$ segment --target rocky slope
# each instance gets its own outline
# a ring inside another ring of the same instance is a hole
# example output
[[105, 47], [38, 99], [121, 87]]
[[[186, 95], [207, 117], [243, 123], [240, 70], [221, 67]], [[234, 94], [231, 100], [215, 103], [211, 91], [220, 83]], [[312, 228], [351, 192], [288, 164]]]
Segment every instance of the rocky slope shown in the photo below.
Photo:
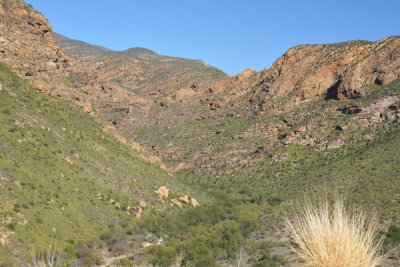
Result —
[[[72, 57], [90, 71], [81, 75], [93, 90], [89, 93], [97, 111], [107, 117], [119, 129], [167, 162], [172, 173], [188, 169], [215, 175], [222, 172], [253, 165], [263, 159], [264, 152], [277, 159], [274, 151], [282, 145], [299, 144], [313, 147], [318, 150], [336, 149], [356, 141], [374, 138], [375, 133], [353, 137], [352, 131], [377, 127], [384, 121], [395, 122], [398, 117], [397, 111], [387, 107], [397, 104], [398, 96], [385, 96], [375, 100], [386, 105], [374, 104], [369, 107], [345, 102], [357, 98], [366, 99], [383, 85], [399, 77], [400, 37], [390, 37], [377, 42], [354, 41], [328, 45], [303, 45], [290, 49], [269, 68], [259, 72], [249, 69], [233, 77], [209, 80], [206, 84], [188, 82], [186, 87], [157, 87], [158, 83], [166, 82], [162, 77], [149, 78], [148, 74], [132, 71], [133, 66], [142, 66], [143, 62], [157, 62], [161, 58], [152, 51], [137, 49], [133, 55], [128, 51], [119, 52], [105, 51], [100, 53], [98, 48], [86, 44], [79, 50], [78, 45], [70, 52]], [[354, 119], [340, 123], [331, 118], [346, 114], [347, 110], [361, 110]], [[324, 115], [317, 122], [304, 122], [316, 115], [314, 108]], [[330, 99], [342, 99], [342, 106], [339, 101], [336, 110], [327, 104]], [[68, 49], [74, 41], [60, 39], [61, 45]], [[224, 128], [237, 124], [237, 128], [231, 131]], [[198, 77], [198, 73], [189, 70], [191, 77]], [[346, 133], [337, 134], [339, 127]], [[145, 79], [141, 84], [137, 79]], [[359, 125], [358, 120], [366, 121]], [[185, 64], [179, 60], [178, 65]], [[160, 71], [166, 66], [162, 64]]]
[[[145, 124], [150, 121], [154, 122], [152, 110], [160, 106], [166, 106], [168, 101], [173, 99], [178, 101], [195, 95], [199, 88], [205, 88], [217, 81], [224, 80], [227, 76], [223, 72], [200, 61], [158, 55], [153, 51], [142, 48], [133, 48], [122, 51], [112, 51], [57, 35], [58, 41], [75, 63], [70, 78], [71, 83], [80, 91], [79, 100], [85, 103], [85, 110], [90, 111], [94, 110], [107, 117], [109, 121], [118, 126], [127, 121], [133, 121], [140, 124]], [[125, 128], [135, 125], [126, 125]]]
[[67, 82], [69, 61], [64, 52], [55, 39], [51, 25], [42, 15], [22, 1], [10, 0], [0, 0], [0, 60], [13, 67], [18, 73], [22, 77], [31, 81], [38, 90], [48, 93], [50, 92], [63, 94], [67, 90], [65, 84]]
[[[115, 52], [102, 47], [91, 45], [55, 34], [49, 22], [38, 12], [22, 1], [16, 0], [1, 0], [0, 5], [0, 60], [13, 67], [20, 77], [31, 81], [36, 89], [54, 95], [74, 100], [88, 112], [95, 108], [100, 110], [105, 109], [104, 113], [109, 113], [109, 110], [117, 110], [134, 108], [138, 105], [147, 106], [162, 101], [155, 101], [153, 97], [171, 95], [181, 89], [190, 95], [192, 90], [200, 86], [206, 86], [214, 81], [222, 80], [226, 77], [224, 73], [200, 61], [163, 56], [158, 55], [150, 50], [139, 48], [128, 49], [120, 52]], [[66, 49], [71, 57], [67, 56], [60, 44]]]
[[400, 37], [390, 37], [377, 42], [354, 41], [329, 45], [304, 45], [293, 48], [288, 51], [274, 63], [272, 67], [263, 71], [259, 89], [254, 95], [252, 99], [260, 103], [269, 95], [278, 96], [292, 95], [304, 99], [312, 99], [319, 98], [332, 99], [355, 98], [363, 96], [364, 92], [362, 90], [366, 85], [375, 84], [383, 85], [400, 77]]
[[74, 55], [79, 55], [86, 56], [95, 55], [103, 53], [111, 52], [112, 51], [104, 47], [91, 45], [81, 41], [75, 40], [70, 39], [65, 36], [56, 33], [55, 36], [58, 42], [69, 54]]
[[152, 51], [147, 49], [138, 47], [129, 49], [122, 51], [113, 51], [100, 47], [91, 45], [80, 41], [72, 40], [60, 35], [56, 35], [60, 45], [62, 46], [68, 55], [75, 59], [77, 63], [75, 69], [78, 73], [84, 85], [88, 83], [94, 85], [101, 84], [99, 85], [108, 84], [122, 87], [131, 93], [135, 93], [142, 96], [159, 96], [166, 97], [175, 94], [178, 90], [189, 89], [196, 91], [196, 88], [208, 85], [216, 81], [224, 80], [228, 76], [221, 71], [198, 60], [191, 60], [180, 58], [159, 55]]
[[244, 95], [247, 97], [239, 99], [238, 105], [245, 105], [248, 100], [254, 109], [265, 110], [272, 107], [266, 104], [270, 99], [285, 96], [292, 96], [294, 102], [323, 99], [350, 99], [365, 96], [363, 88], [371, 84], [384, 85], [400, 77], [400, 37], [391, 37], [375, 42], [353, 41], [335, 44], [319, 45], [302, 45], [290, 49], [271, 66], [258, 73], [250, 70], [246, 70], [235, 78], [218, 84], [209, 91], [216, 92], [216, 97], [212, 94], [208, 98], [208, 104], [212, 102], [217, 105], [233, 102]]
[[[367, 97], [381, 86], [399, 78], [399, 58], [400, 37], [391, 37], [374, 43], [370, 42], [357, 41], [328, 45], [309, 45], [299, 46], [289, 50], [270, 67], [260, 72], [249, 69], [235, 76], [220, 81], [216, 80], [205, 85], [197, 84], [188, 88], [170, 90], [164, 89], [156, 91], [146, 83], [144, 87], [138, 86], [126, 72], [112, 66], [117, 65], [119, 54], [103, 55], [114, 64], [97, 65], [97, 75], [88, 79], [97, 82], [107, 77], [108, 85], [101, 88], [104, 93], [132, 88], [129, 95], [108, 94], [114, 100], [106, 102], [98, 101], [96, 109], [114, 123], [118, 128], [168, 162], [172, 171], [182, 170], [196, 163], [197, 168], [201, 161], [206, 169], [212, 170], [212, 166], [225, 165], [228, 169], [239, 162], [255, 162], [250, 152], [258, 150], [254, 140], [264, 140], [268, 147], [275, 147], [275, 143], [298, 144], [313, 146], [320, 150], [342, 146], [348, 141], [341, 138], [333, 140], [331, 136], [336, 126], [326, 123], [305, 125], [292, 129], [296, 122], [305, 120], [310, 113], [311, 106], [327, 103], [329, 99], [347, 100]], [[228, 121], [241, 121], [250, 128], [243, 128], [243, 132], [227, 137], [219, 133]], [[349, 128], [365, 128], [379, 124], [382, 120], [370, 112], [365, 116], [369, 122], [356, 127], [356, 119]], [[75, 53], [75, 59], [87, 64], [99, 62], [91, 57], [82, 57]], [[203, 142], [209, 143], [214, 140], [223, 146], [223, 151], [217, 152], [219, 146], [215, 144], [199, 148]], [[328, 117], [341, 111], [323, 108]], [[207, 125], [203, 133], [197, 129], [204, 121]], [[397, 96], [390, 97], [389, 106], [397, 101]], [[389, 121], [394, 121], [397, 115], [389, 112]], [[248, 125], [249, 118], [258, 123], [255, 125]], [[156, 55], [147, 51], [147, 60]], [[382, 112], [386, 114], [382, 105], [382, 110], [374, 110], [375, 114]], [[181, 141], [186, 140], [197, 145], [193, 146]], [[226, 144], [232, 144], [232, 149], [227, 149]], [[113, 79], [119, 75], [126, 78]], [[347, 103], [349, 109], [355, 105]], [[263, 121], [266, 117], [270, 118], [267, 122]], [[206, 129], [212, 125], [215, 129]], [[159, 133], [163, 133], [161, 139]]]

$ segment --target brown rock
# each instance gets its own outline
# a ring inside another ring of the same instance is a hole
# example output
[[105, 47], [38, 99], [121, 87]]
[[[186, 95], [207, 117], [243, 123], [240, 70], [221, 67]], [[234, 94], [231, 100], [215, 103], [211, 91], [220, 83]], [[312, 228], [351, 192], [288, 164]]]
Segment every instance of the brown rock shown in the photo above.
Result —
[[57, 69], [58, 68], [56, 63], [52, 61], [50, 61], [46, 63], [47, 67], [50, 69]]
[[174, 198], [175, 199], [171, 199], [171, 203], [176, 206], [180, 208], [182, 208], [182, 203], [178, 201], [178, 200]]
[[181, 203], [186, 204], [186, 205], [190, 203], [188, 195], [184, 195], [186, 196], [180, 197], [180, 199], [179, 199]]
[[329, 141], [326, 146], [326, 150], [336, 149], [342, 147], [344, 144], [345, 146], [345, 140], [344, 140], [340, 138], [338, 139]]
[[240, 81], [248, 78], [257, 73], [254, 69], [248, 68], [250, 69], [246, 69], [237, 75], [235, 78], [236, 79]]
[[304, 126], [300, 126], [297, 130], [298, 133], [302, 133], [306, 132], [307, 128], [307, 126], [303, 125]]
[[144, 200], [140, 200], [139, 202], [139, 206], [142, 208], [146, 208], [147, 206], [145, 201]]
[[83, 111], [86, 113], [91, 113], [93, 111], [92, 106], [90, 102], [85, 102], [83, 106]]
[[156, 191], [155, 191], [158, 196], [160, 199], [167, 198], [168, 198], [169, 193], [168, 189], [164, 186], [159, 187]]
[[201, 205], [199, 203], [196, 199], [192, 198], [191, 198], [191, 204], [193, 207], [197, 207]]
[[135, 217], [140, 218], [142, 216], [143, 212], [142, 208], [138, 207], [134, 207], [133, 209], [132, 207], [132, 211], [135, 216]]

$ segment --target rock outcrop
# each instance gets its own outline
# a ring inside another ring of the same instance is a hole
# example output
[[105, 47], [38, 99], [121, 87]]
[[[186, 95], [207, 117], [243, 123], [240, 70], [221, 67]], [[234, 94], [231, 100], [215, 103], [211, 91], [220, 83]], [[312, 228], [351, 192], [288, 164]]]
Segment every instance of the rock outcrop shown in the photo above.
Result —
[[362, 97], [364, 93], [363, 89], [366, 85], [373, 84], [383, 85], [400, 77], [400, 37], [390, 37], [377, 42], [355, 41], [326, 45], [303, 45], [292, 48], [276, 61], [271, 68], [266, 69], [261, 72], [261, 80], [256, 91], [251, 98], [251, 102], [255, 103], [262, 108], [266, 98], [273, 96], [293, 96], [302, 99], [337, 99]]
[[155, 191], [158, 196], [160, 199], [167, 198], [168, 198], [169, 194], [169, 190], [164, 186], [159, 187], [156, 191]]
[[182, 208], [182, 206], [183, 206], [181, 202], [174, 198], [172, 199], [171, 200], [171, 206], [175, 206], [174, 205], [180, 208]]
[[187, 195], [184, 196], [179, 198], [179, 201], [184, 204], [186, 204], [186, 205], [190, 203], [189, 196]]
[[22, 1], [14, 0], [0, 0], [0, 60], [9, 65], [22, 77], [30, 80], [34, 87], [39, 90], [47, 93], [64, 94], [66, 90], [65, 87], [66, 78], [68, 74], [69, 60], [55, 38], [51, 25], [41, 14]]
[[193, 207], [197, 207], [201, 205], [200, 204], [196, 199], [192, 198], [191, 197], [191, 202], [190, 202]]

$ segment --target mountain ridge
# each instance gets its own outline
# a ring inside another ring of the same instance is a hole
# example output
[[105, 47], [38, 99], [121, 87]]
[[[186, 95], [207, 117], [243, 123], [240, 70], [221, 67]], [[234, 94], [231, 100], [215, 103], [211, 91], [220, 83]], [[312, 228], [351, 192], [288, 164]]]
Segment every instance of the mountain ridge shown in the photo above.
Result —
[[[109, 48], [99, 45], [94, 45], [87, 42], [82, 41], [68, 37], [59, 33], [55, 33], [55, 37], [62, 48], [67, 51], [70, 56], [89, 55], [93, 55], [101, 53], [112, 53], [116, 55], [127, 56], [143, 56], [147, 55], [159, 56], [167, 58], [176, 59], [195, 61], [203, 61], [199, 59], [190, 59], [176, 56], [168, 55], [161, 55], [154, 51], [150, 49], [143, 47], [133, 47], [122, 50], [113, 50]], [[210, 65], [208, 64], [204, 62], [205, 65]]]
[[84, 55], [90, 55], [105, 52], [111, 52], [113, 51], [103, 46], [93, 45], [86, 42], [73, 39], [67, 37], [61, 34], [55, 32], [55, 36], [59, 44], [64, 47], [64, 50], [68, 50], [71, 53], [76, 53]]

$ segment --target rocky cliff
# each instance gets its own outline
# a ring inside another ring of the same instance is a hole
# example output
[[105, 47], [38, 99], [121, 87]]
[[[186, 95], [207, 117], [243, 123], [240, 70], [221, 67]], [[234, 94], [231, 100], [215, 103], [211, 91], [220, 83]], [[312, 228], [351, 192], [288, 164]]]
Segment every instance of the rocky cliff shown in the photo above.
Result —
[[13, 67], [22, 78], [29, 79], [38, 90], [48, 93], [59, 93], [64, 94], [66, 86], [68, 73], [69, 61], [64, 52], [56, 40], [50, 23], [38, 12], [22, 1], [12, 0], [0, 0], [0, 60]]
[[323, 98], [328, 99], [360, 98], [366, 93], [362, 90], [366, 85], [373, 84], [383, 85], [400, 77], [400, 37], [390, 37], [376, 42], [354, 41], [328, 45], [304, 45], [292, 48], [276, 61], [271, 67], [260, 72], [261, 80], [256, 91], [250, 99], [262, 108], [266, 98], [277, 96], [292, 96], [306, 100]]

